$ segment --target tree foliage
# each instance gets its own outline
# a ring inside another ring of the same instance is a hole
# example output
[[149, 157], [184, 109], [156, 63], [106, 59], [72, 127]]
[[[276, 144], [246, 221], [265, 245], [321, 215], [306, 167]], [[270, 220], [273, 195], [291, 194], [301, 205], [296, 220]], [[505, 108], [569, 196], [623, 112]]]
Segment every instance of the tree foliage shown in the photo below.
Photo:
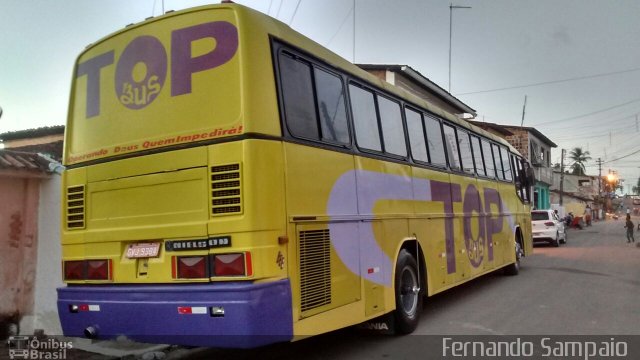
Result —
[[571, 166], [572, 174], [575, 175], [585, 175], [586, 173], [585, 163], [591, 159], [589, 151], [585, 151], [580, 147], [574, 147], [569, 153], [569, 157], [573, 162]]

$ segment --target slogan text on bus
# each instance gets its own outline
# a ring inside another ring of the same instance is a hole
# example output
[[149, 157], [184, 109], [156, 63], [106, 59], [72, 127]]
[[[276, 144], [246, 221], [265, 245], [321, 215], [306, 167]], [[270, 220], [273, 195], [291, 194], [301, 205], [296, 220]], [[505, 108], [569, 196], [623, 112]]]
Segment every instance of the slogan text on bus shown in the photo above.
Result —
[[[171, 61], [171, 96], [177, 96], [191, 93], [192, 75], [199, 72], [215, 68], [229, 61], [238, 49], [238, 30], [233, 24], [223, 21], [215, 21], [178, 29], [172, 31], [170, 51]], [[120, 102], [128, 108], [136, 110], [147, 106], [154, 101], [163, 88], [168, 70], [168, 56], [164, 45], [155, 36], [143, 35], [135, 38], [127, 45], [120, 55], [115, 70], [115, 93]], [[100, 92], [101, 70], [115, 63], [115, 51], [111, 50], [84, 61], [77, 66], [76, 77], [87, 76], [86, 103], [86, 118], [100, 115]], [[197, 56], [192, 56], [192, 42], [209, 38], [217, 44], [210, 52]]]

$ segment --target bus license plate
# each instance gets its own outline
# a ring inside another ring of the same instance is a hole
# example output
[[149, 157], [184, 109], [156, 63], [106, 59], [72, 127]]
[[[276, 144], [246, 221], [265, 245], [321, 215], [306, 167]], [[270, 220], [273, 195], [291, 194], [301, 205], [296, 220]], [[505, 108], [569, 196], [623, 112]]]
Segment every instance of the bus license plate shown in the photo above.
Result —
[[140, 243], [136, 244], [132, 244], [128, 245], [126, 252], [126, 257], [131, 259], [132, 258], [144, 258], [157, 257], [159, 253], [160, 245], [159, 243]]

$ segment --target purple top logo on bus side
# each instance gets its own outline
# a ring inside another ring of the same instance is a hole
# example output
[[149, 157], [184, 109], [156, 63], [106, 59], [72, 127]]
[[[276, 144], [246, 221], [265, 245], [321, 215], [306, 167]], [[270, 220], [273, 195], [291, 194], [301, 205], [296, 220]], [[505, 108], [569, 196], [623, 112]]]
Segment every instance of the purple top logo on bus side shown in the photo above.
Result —
[[[484, 248], [488, 247], [487, 256], [489, 261], [493, 260], [493, 236], [503, 230], [503, 222], [506, 218], [511, 229], [515, 230], [513, 219], [508, 210], [504, 216], [503, 211], [507, 210], [497, 190], [490, 188], [484, 188], [484, 209], [476, 185], [467, 186], [463, 198], [460, 184], [359, 170], [344, 173], [333, 186], [327, 205], [327, 212], [333, 221], [329, 225], [332, 244], [338, 256], [350, 271], [372, 282], [388, 286], [392, 285], [392, 260], [379, 245], [375, 237], [373, 224], [362, 217], [373, 216], [373, 210], [376, 203], [381, 200], [442, 201], [445, 224], [445, 252], [448, 275], [456, 272], [453, 207], [455, 202], [463, 202], [463, 223], [465, 245], [470, 263], [473, 267], [479, 267], [484, 259]], [[479, 220], [479, 229], [477, 237], [473, 237], [471, 226], [473, 213], [484, 214], [484, 221]], [[351, 214], [359, 214], [361, 220], [356, 222], [349, 219]], [[497, 206], [498, 214], [492, 214], [491, 205]], [[380, 267], [381, 271], [366, 271], [372, 267]]]

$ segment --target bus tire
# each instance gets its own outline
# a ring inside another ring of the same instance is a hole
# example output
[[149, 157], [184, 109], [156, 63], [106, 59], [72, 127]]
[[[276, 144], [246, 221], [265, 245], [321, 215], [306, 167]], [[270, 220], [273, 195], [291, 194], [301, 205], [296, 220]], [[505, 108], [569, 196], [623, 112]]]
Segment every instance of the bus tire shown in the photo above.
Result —
[[522, 256], [522, 247], [520, 243], [520, 241], [516, 241], [515, 244], [515, 258], [516, 256], [515, 262], [509, 265], [504, 268], [504, 274], [510, 276], [514, 276], [519, 274], [520, 266], [520, 260]]
[[408, 334], [414, 331], [418, 325], [423, 303], [423, 292], [420, 286], [418, 275], [418, 267], [415, 259], [406, 249], [402, 249], [398, 257], [395, 270], [395, 292], [396, 308], [394, 312], [395, 328], [395, 332], [399, 334]]

